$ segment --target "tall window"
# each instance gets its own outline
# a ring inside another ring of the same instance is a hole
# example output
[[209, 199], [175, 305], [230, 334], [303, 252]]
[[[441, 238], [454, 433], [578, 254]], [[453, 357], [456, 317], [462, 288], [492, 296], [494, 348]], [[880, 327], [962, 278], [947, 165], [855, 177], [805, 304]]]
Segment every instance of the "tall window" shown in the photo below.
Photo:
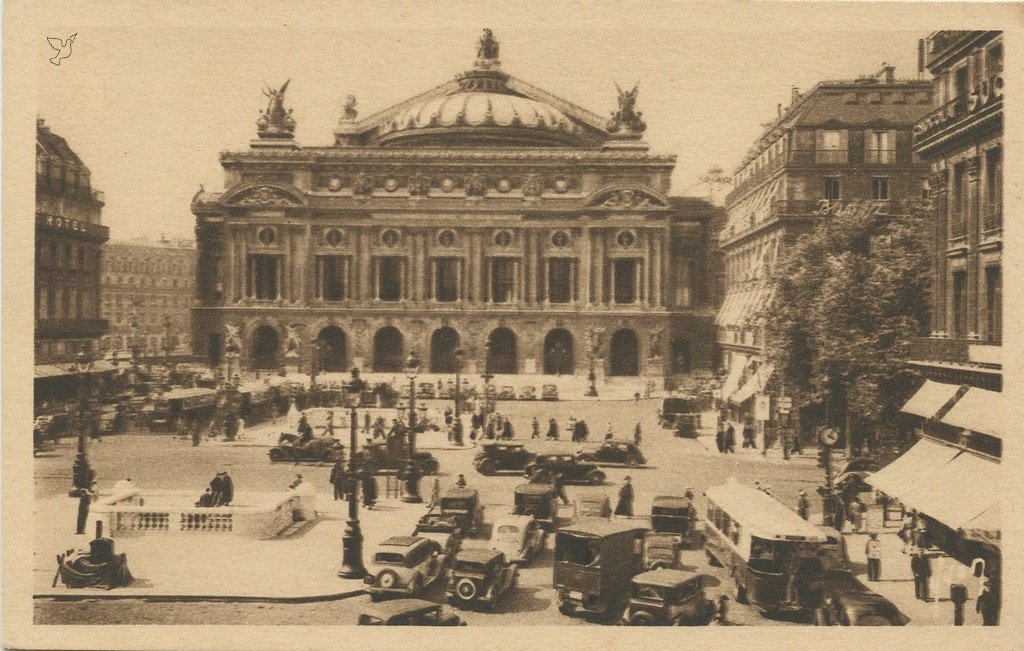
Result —
[[986, 315], [986, 336], [988, 341], [997, 343], [1001, 341], [1002, 327], [1002, 306], [1001, 267], [997, 265], [985, 267]]
[[952, 304], [952, 321], [951, 326], [952, 332], [952, 336], [956, 338], [961, 338], [966, 336], [967, 328], [967, 315], [966, 311], [967, 293], [967, 275], [965, 271], [957, 271], [952, 274], [952, 294], [951, 298]]
[[956, 99], [963, 101], [965, 101], [969, 92], [968, 85], [968, 69], [966, 65], [956, 70], [954, 79]]
[[343, 256], [328, 255], [316, 257], [316, 279], [317, 297], [322, 300], [329, 301], [342, 301], [347, 299], [350, 283], [349, 277], [350, 271], [350, 258]]
[[872, 199], [879, 201], [888, 201], [890, 198], [890, 181], [888, 177], [874, 177], [872, 180]]
[[433, 298], [439, 302], [457, 302], [460, 297], [460, 272], [461, 260], [457, 258], [437, 258], [432, 261], [434, 271], [433, 276]]
[[841, 185], [840, 178], [836, 177], [826, 177], [824, 183], [824, 199], [832, 201], [840, 199], [840, 195]]
[[566, 258], [552, 258], [547, 261], [548, 266], [547, 273], [547, 300], [551, 303], [568, 303], [573, 300], [574, 292], [574, 260]]
[[865, 163], [890, 164], [895, 162], [895, 136], [894, 132], [886, 131], [868, 131], [866, 134], [865, 145]]
[[844, 130], [819, 130], [817, 133], [817, 144], [815, 158], [816, 163], [847, 163], [847, 132]]
[[280, 298], [280, 278], [281, 266], [278, 257], [273, 255], [256, 254], [249, 256], [248, 292], [250, 297], [260, 300], [276, 300]]
[[400, 301], [404, 294], [404, 259], [400, 257], [382, 257], [377, 260], [377, 298], [382, 301]]
[[986, 190], [985, 201], [984, 230], [991, 230], [1001, 226], [1001, 219], [1003, 195], [1002, 178], [1002, 161], [1000, 148], [995, 148], [987, 151], [985, 157]]
[[966, 229], [967, 198], [968, 194], [966, 168], [965, 162], [954, 165], [953, 182], [953, 194], [950, 209], [949, 237], [953, 238], [965, 236]]
[[618, 259], [614, 261], [613, 274], [613, 288], [614, 294], [613, 299], [615, 303], [621, 304], [636, 303], [639, 299], [639, 261], [635, 259]]
[[491, 258], [491, 301], [497, 303], [508, 303], [515, 301], [515, 288], [516, 260], [511, 258]]

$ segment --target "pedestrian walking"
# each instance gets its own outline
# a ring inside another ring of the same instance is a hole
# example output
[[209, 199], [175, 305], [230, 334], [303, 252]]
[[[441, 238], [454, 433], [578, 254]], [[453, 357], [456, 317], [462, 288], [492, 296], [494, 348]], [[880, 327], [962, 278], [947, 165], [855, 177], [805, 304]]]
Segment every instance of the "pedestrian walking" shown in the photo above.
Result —
[[346, 477], [346, 471], [342, 460], [337, 460], [332, 468], [329, 480], [333, 487], [333, 496], [335, 501], [346, 499], [345, 491]]
[[850, 503], [849, 510], [853, 533], [862, 533], [864, 528], [865, 516], [867, 508], [859, 498], [855, 496]]
[[724, 424], [720, 422], [716, 434], [716, 446], [719, 453], [725, 453], [725, 446], [726, 434]]
[[553, 490], [556, 496], [566, 505], [569, 503], [567, 496], [564, 489], [564, 479], [562, 473], [554, 473], [552, 476], [552, 480]]
[[805, 520], [809, 520], [811, 502], [807, 496], [806, 491], [800, 490], [798, 494], [797, 507], [797, 512], [800, 517]]
[[514, 429], [510, 418], [504, 418], [502, 426], [502, 438], [506, 440], [510, 440], [514, 439]]
[[464, 446], [463, 429], [463, 424], [461, 418], [455, 420], [452, 426], [452, 433], [454, 440], [455, 445], [460, 446]]
[[531, 423], [531, 439], [540, 439], [540, 424], [537, 416], [533, 416]]
[[881, 544], [876, 533], [871, 533], [865, 547], [865, 552], [867, 560], [867, 568], [868, 580], [873, 582], [880, 580], [881, 568]]
[[749, 418], [744, 424], [743, 433], [743, 447], [746, 448], [757, 449], [755, 438], [755, 433], [752, 422]]
[[549, 424], [547, 433], [546, 438], [549, 440], [558, 440], [559, 436], [559, 430], [558, 425], [556, 419], [552, 417], [549, 420]]
[[725, 442], [725, 453], [735, 453], [735, 429], [731, 422], [729, 423], [726, 429]]
[[633, 516], [633, 511], [634, 491], [631, 482], [631, 476], [625, 476], [623, 486], [619, 488], [618, 501], [614, 513], [618, 516]]
[[918, 550], [911, 555], [911, 569], [915, 585], [915, 597], [926, 602], [931, 601], [929, 591], [929, 580], [932, 573], [930, 561], [929, 557], [923, 552]]
[[365, 508], [372, 509], [375, 504], [377, 498], [378, 490], [376, 478], [370, 471], [366, 471], [363, 475], [362, 481], [363, 503]]
[[575, 422], [575, 434], [576, 436], [574, 440], [578, 442], [585, 442], [589, 435], [589, 429], [587, 424], [584, 419], [580, 419]]
[[640, 422], [638, 421], [634, 428], [634, 444], [639, 447], [641, 445], [642, 437], [642, 427]]
[[79, 496], [76, 533], [80, 535], [86, 534], [86, 527], [91, 503], [98, 498], [98, 491], [97, 482], [92, 481], [89, 487], [81, 490]]
[[607, 425], [606, 433], [604, 438], [606, 441], [613, 440], [614, 436], [612, 425], [613, 424], [609, 421]]
[[429, 504], [429, 508], [432, 508], [440, 503], [440, 495], [441, 491], [440, 486], [440, 482], [439, 478], [435, 477], [432, 488], [431, 493]]
[[571, 437], [571, 442], [578, 442], [578, 430], [576, 426], [576, 420], [574, 416], [570, 416], [568, 422], [567, 429]]

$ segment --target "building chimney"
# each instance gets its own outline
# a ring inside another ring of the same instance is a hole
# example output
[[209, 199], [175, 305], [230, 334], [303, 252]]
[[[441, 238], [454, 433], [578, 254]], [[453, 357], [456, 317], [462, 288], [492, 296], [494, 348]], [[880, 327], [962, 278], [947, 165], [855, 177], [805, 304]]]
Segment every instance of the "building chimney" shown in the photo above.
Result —
[[49, 132], [49, 127], [45, 125], [45, 119], [37, 117], [37, 129], [47, 132]]
[[881, 70], [876, 75], [876, 79], [880, 82], [890, 84], [894, 82], [894, 75], [895, 67], [885, 62], [883, 62]]
[[791, 89], [791, 104], [795, 104], [800, 98], [800, 92], [798, 87], [794, 86]]

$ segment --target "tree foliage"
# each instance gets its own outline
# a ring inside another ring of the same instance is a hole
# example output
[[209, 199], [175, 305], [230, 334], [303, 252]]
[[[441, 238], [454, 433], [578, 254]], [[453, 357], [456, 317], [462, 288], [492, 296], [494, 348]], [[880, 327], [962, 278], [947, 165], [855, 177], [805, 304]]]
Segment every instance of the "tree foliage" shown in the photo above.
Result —
[[782, 253], [773, 274], [775, 298], [763, 314], [768, 353], [787, 389], [802, 405], [823, 404], [830, 406], [832, 423], [851, 422], [856, 430], [870, 429], [890, 419], [906, 399], [912, 379], [904, 364], [910, 338], [926, 334], [928, 325], [930, 216], [924, 202], [905, 203], [886, 213], [876, 204], [865, 202], [840, 206], [823, 204], [819, 221], [811, 233], [804, 235]]

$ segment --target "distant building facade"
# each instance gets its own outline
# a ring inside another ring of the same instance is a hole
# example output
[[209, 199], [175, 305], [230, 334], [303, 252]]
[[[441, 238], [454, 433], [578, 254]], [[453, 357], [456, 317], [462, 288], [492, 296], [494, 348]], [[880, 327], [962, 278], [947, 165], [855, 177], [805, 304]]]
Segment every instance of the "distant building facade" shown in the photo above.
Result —
[[107, 244], [103, 260], [101, 288], [102, 295], [101, 314], [110, 324], [109, 333], [101, 339], [101, 349], [105, 352], [134, 352], [141, 357], [155, 357], [163, 355], [189, 355], [191, 350], [191, 311], [194, 294], [196, 249], [192, 240], [151, 240], [140, 238], [128, 241], [112, 241]]
[[896, 79], [894, 68], [885, 65], [876, 75], [845, 81], [822, 81], [803, 95], [794, 87], [790, 106], [779, 105], [777, 117], [769, 123], [734, 175], [734, 189], [726, 196], [727, 221], [718, 238], [725, 255], [725, 299], [717, 317], [717, 341], [722, 354], [721, 365], [726, 372], [720, 397], [733, 406], [735, 417], [753, 416], [756, 400], [771, 377], [772, 369], [765, 364], [763, 322], [757, 317], [773, 298], [772, 270], [779, 256], [801, 235], [813, 229], [821, 202], [873, 201], [882, 203], [923, 197], [928, 168], [916, 158], [912, 148], [912, 128], [931, 106], [932, 89], [929, 81]]
[[610, 121], [502, 72], [493, 36], [484, 36], [473, 68], [450, 82], [360, 120], [352, 97], [345, 106], [332, 146], [301, 147], [293, 138], [295, 123], [283, 104], [284, 89], [274, 90], [249, 151], [223, 153], [224, 192], [199, 191], [192, 202], [197, 240], [195, 347], [214, 365], [223, 358], [225, 326], [240, 328], [243, 367], [279, 368], [286, 351], [298, 347], [305, 369], [315, 355], [322, 370], [339, 371], [356, 365], [370, 371], [399, 372], [409, 351], [416, 350], [427, 372], [453, 372], [460, 350], [466, 372], [586, 375], [592, 362], [598, 374], [655, 377], [714, 364], [712, 293], [705, 288], [702, 262], [714, 209], [702, 201], [668, 200], [674, 156], [652, 153], [640, 137], [646, 126], [634, 110], [636, 90], [620, 93], [619, 108]]
[[[82, 350], [94, 355], [99, 338], [107, 331], [107, 323], [100, 314], [100, 274], [103, 246], [109, 237], [109, 228], [102, 224], [103, 193], [92, 188], [90, 171], [64, 138], [54, 133], [40, 118], [37, 122], [36, 158], [36, 184], [34, 357], [36, 365], [62, 364], [63, 370]], [[60, 369], [37, 369], [37, 375], [50, 376]]]

